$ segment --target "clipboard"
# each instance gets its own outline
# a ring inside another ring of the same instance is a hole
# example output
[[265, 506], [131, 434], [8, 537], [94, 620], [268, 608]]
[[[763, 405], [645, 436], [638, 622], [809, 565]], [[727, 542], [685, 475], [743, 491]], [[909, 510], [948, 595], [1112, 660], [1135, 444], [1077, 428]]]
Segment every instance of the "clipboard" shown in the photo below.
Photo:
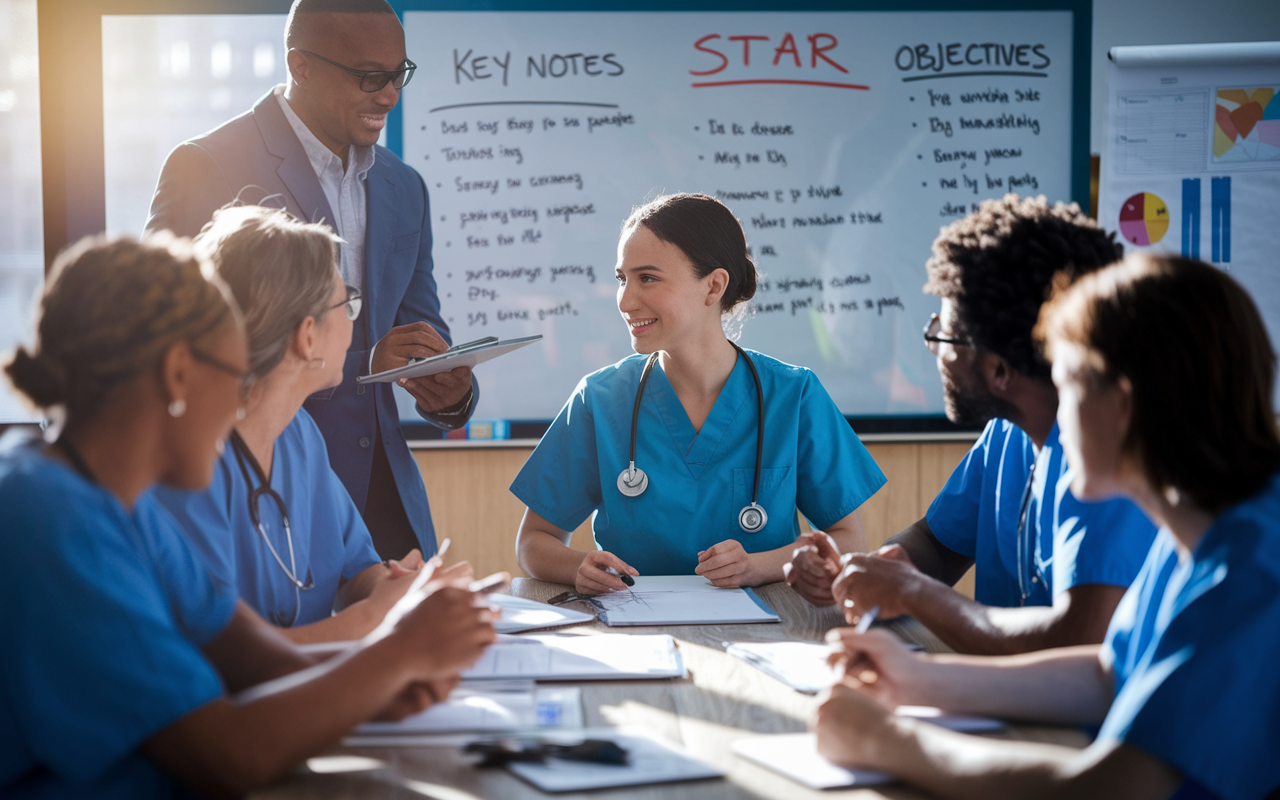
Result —
[[534, 343], [544, 338], [540, 335], [504, 340], [492, 336], [455, 346], [437, 355], [422, 359], [413, 360], [405, 366], [370, 375], [357, 377], [357, 385], [380, 382], [394, 382], [402, 378], [413, 378], [440, 373], [459, 367], [471, 367]]

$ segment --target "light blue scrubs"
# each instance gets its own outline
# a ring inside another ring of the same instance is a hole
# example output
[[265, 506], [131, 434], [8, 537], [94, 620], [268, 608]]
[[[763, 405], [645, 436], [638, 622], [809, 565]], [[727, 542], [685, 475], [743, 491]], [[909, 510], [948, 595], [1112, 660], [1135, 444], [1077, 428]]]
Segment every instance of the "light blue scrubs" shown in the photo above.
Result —
[[0, 505], [5, 519], [0, 529], [0, 653], [0, 797], [147, 798], [172, 796], [173, 784], [136, 750], [142, 742], [188, 713], [224, 694], [218, 675], [199, 649], [227, 627], [236, 605], [235, 595], [216, 585], [169, 515], [148, 495], [141, 496], [131, 513], [111, 494], [31, 447], [12, 448], [0, 456]]
[[[1007, 419], [990, 420], [976, 444], [959, 464], [927, 512], [926, 521], [937, 540], [948, 549], [976, 560], [975, 600], [985, 605], [1003, 607], [1052, 605], [1056, 595], [1077, 585], [1098, 584], [1128, 587], [1138, 573], [1155, 536], [1155, 526], [1131, 501], [1120, 499], [1088, 504], [1077, 500], [1069, 491], [1072, 475], [1062, 451], [1056, 422], [1038, 454], [1030, 437]], [[1030, 495], [1025, 494], [1033, 461], [1036, 465]], [[1026, 498], [1024, 527], [1020, 536], [1019, 524]]]
[[727, 539], [738, 540], [748, 552], [766, 551], [790, 544], [798, 535], [797, 507], [816, 528], [825, 529], [858, 508], [886, 482], [883, 474], [811, 371], [749, 350], [760, 376], [764, 397], [765, 437], [758, 503], [768, 512], [768, 525], [758, 533], [745, 533], [738, 525], [739, 511], [750, 503], [755, 474], [758, 404], [751, 372], [741, 355], [700, 431], [696, 432], [660, 365], [653, 368], [641, 402], [635, 463], [649, 475], [648, 489], [638, 497], [624, 497], [615, 486], [619, 472], [628, 467], [632, 411], [646, 355], [635, 355], [583, 378], [510, 488], [528, 507], [562, 530], [573, 531], [594, 511], [593, 531], [597, 547], [615, 554], [645, 575], [694, 574], [698, 552]]
[[1123, 742], [1143, 750], [1224, 799], [1258, 800], [1280, 789], [1280, 529], [1280, 475], [1276, 475], [1262, 492], [1222, 513], [1186, 560], [1180, 560], [1171, 532], [1161, 531], [1140, 573], [1116, 609], [1103, 648], [1103, 659], [1111, 659], [1116, 696], [1097, 739]]
[[[380, 563], [366, 526], [347, 491], [330, 466], [327, 448], [318, 428], [306, 410], [301, 410], [276, 440], [270, 486], [283, 499], [289, 518], [298, 578], [305, 581], [309, 572], [315, 586], [295, 594], [295, 587], [270, 552], [251, 517], [248, 504], [250, 491], [230, 443], [217, 464], [211, 489], [203, 492], [182, 492], [159, 487], [155, 490], [158, 498], [179, 521], [198, 550], [206, 557], [215, 580], [231, 588], [268, 622], [284, 627], [315, 622], [330, 617], [341, 580], [352, 578], [371, 565]], [[259, 499], [259, 512], [263, 528], [285, 565], [290, 565], [289, 547], [278, 507], [268, 496]], [[256, 487], [258, 479], [246, 459], [245, 466]]]

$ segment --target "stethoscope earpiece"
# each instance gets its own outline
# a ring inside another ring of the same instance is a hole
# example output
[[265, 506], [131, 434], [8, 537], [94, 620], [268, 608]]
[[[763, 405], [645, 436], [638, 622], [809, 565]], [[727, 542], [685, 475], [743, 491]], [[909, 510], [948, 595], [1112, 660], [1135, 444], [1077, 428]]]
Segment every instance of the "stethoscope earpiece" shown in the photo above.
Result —
[[[758, 411], [756, 452], [754, 478], [751, 502], [739, 512], [738, 520], [740, 528], [747, 533], [758, 533], [767, 526], [768, 517], [764, 508], [757, 503], [763, 457], [764, 419], [764, 401], [761, 380], [752, 359], [736, 343], [730, 343], [745, 360], [751, 372], [756, 390]], [[648, 359], [642, 372], [633, 408], [630, 437], [629, 466], [620, 473], [617, 482], [618, 491], [626, 497], [636, 497], [644, 493], [648, 486], [648, 478], [644, 471], [635, 466], [636, 442], [640, 404], [651, 371], [658, 358], [658, 354], [654, 353]]]

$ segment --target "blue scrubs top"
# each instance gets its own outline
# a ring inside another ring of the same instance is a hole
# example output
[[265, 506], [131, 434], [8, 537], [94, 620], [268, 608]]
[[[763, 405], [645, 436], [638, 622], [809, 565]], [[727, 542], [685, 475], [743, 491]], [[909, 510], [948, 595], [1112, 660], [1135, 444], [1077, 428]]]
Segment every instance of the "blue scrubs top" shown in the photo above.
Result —
[[619, 473], [627, 467], [632, 411], [646, 355], [635, 355], [583, 378], [510, 488], [524, 504], [559, 528], [572, 532], [594, 511], [593, 531], [597, 547], [615, 554], [645, 575], [694, 574], [698, 552], [727, 539], [738, 540], [749, 553], [771, 550], [793, 542], [799, 534], [796, 508], [819, 530], [828, 527], [858, 508], [887, 481], [813, 372], [750, 351], [762, 383], [765, 418], [765, 437], [758, 503], [768, 512], [768, 524], [758, 533], [745, 533], [738, 525], [738, 512], [750, 503], [754, 479], [758, 419], [756, 390], [748, 364], [740, 356], [700, 432], [696, 432], [659, 363], [652, 371], [642, 399], [638, 424], [636, 464], [649, 475], [648, 489], [638, 497], [624, 497], [615, 486]]
[[[1030, 437], [1010, 421], [997, 418], [988, 423], [981, 436], [955, 470], [925, 515], [932, 534], [948, 549], [976, 560], [975, 600], [985, 605], [1003, 607], [1052, 605], [1056, 595], [1076, 585], [1101, 584], [1128, 587], [1138, 573], [1155, 536], [1155, 525], [1126, 498], [1088, 504], [1078, 500], [1069, 491], [1072, 476], [1059, 442], [1059, 431], [1056, 422], [1038, 454]], [[1036, 464], [1030, 495], [1025, 495], [1032, 464]], [[1018, 535], [1026, 496], [1024, 531]]]
[[1263, 491], [1220, 515], [1188, 558], [1180, 559], [1171, 533], [1163, 530], [1152, 547], [1142, 571], [1117, 608], [1103, 646], [1103, 657], [1111, 659], [1116, 695], [1098, 737], [1100, 741], [1122, 741], [1149, 753], [1223, 799], [1258, 800], [1280, 789], [1280, 619], [1280, 478], [1277, 474]]
[[[367, 527], [342, 483], [331, 468], [325, 442], [310, 414], [302, 409], [276, 440], [270, 486], [283, 499], [289, 518], [298, 578], [305, 581], [309, 571], [315, 586], [295, 594], [295, 587], [274, 558], [252, 520], [248, 506], [250, 493], [233, 448], [229, 443], [215, 468], [213, 485], [205, 492], [181, 492], [157, 486], [156, 496], [180, 522], [199, 551], [206, 557], [215, 581], [230, 587], [267, 621], [282, 627], [311, 623], [330, 617], [341, 580], [352, 578], [371, 565], [380, 563]], [[258, 500], [261, 524], [279, 556], [291, 569], [288, 543], [279, 507], [265, 495]], [[246, 459], [245, 466], [257, 489], [257, 477]]]
[[112, 494], [45, 456], [34, 445], [17, 447], [0, 455], [0, 504], [5, 518], [0, 534], [0, 653], [0, 797], [146, 798], [172, 796], [173, 784], [136, 750], [142, 742], [190, 712], [224, 694], [219, 677], [199, 649], [227, 627], [236, 605], [235, 595], [216, 585], [169, 515], [146, 493], [129, 512]]

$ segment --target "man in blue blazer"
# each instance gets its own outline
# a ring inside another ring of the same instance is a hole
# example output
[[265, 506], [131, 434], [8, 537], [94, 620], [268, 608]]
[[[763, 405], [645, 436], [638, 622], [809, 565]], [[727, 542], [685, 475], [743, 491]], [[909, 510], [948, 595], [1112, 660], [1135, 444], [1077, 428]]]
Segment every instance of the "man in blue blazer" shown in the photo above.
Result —
[[[401, 22], [384, 0], [295, 0], [286, 27], [288, 82], [262, 97], [251, 110], [210, 132], [179, 145], [166, 159], [152, 203], [147, 233], [167, 229], [184, 236], [194, 236], [218, 208], [232, 201], [281, 206], [302, 220], [330, 223], [345, 240], [340, 267], [345, 281], [362, 292], [364, 303], [346, 360], [343, 383], [330, 393], [309, 399], [305, 406], [324, 433], [331, 463], [369, 525], [375, 545], [383, 558], [399, 558], [417, 546], [427, 558], [437, 550], [424, 484], [406, 442], [390, 383], [356, 386], [356, 376], [389, 369], [447, 349], [451, 336], [441, 313], [433, 271], [429, 197], [419, 174], [375, 142], [415, 65], [407, 59]], [[400, 382], [416, 398], [418, 414], [437, 426], [448, 430], [465, 424], [479, 395], [469, 369], [461, 368], [445, 374]]]

